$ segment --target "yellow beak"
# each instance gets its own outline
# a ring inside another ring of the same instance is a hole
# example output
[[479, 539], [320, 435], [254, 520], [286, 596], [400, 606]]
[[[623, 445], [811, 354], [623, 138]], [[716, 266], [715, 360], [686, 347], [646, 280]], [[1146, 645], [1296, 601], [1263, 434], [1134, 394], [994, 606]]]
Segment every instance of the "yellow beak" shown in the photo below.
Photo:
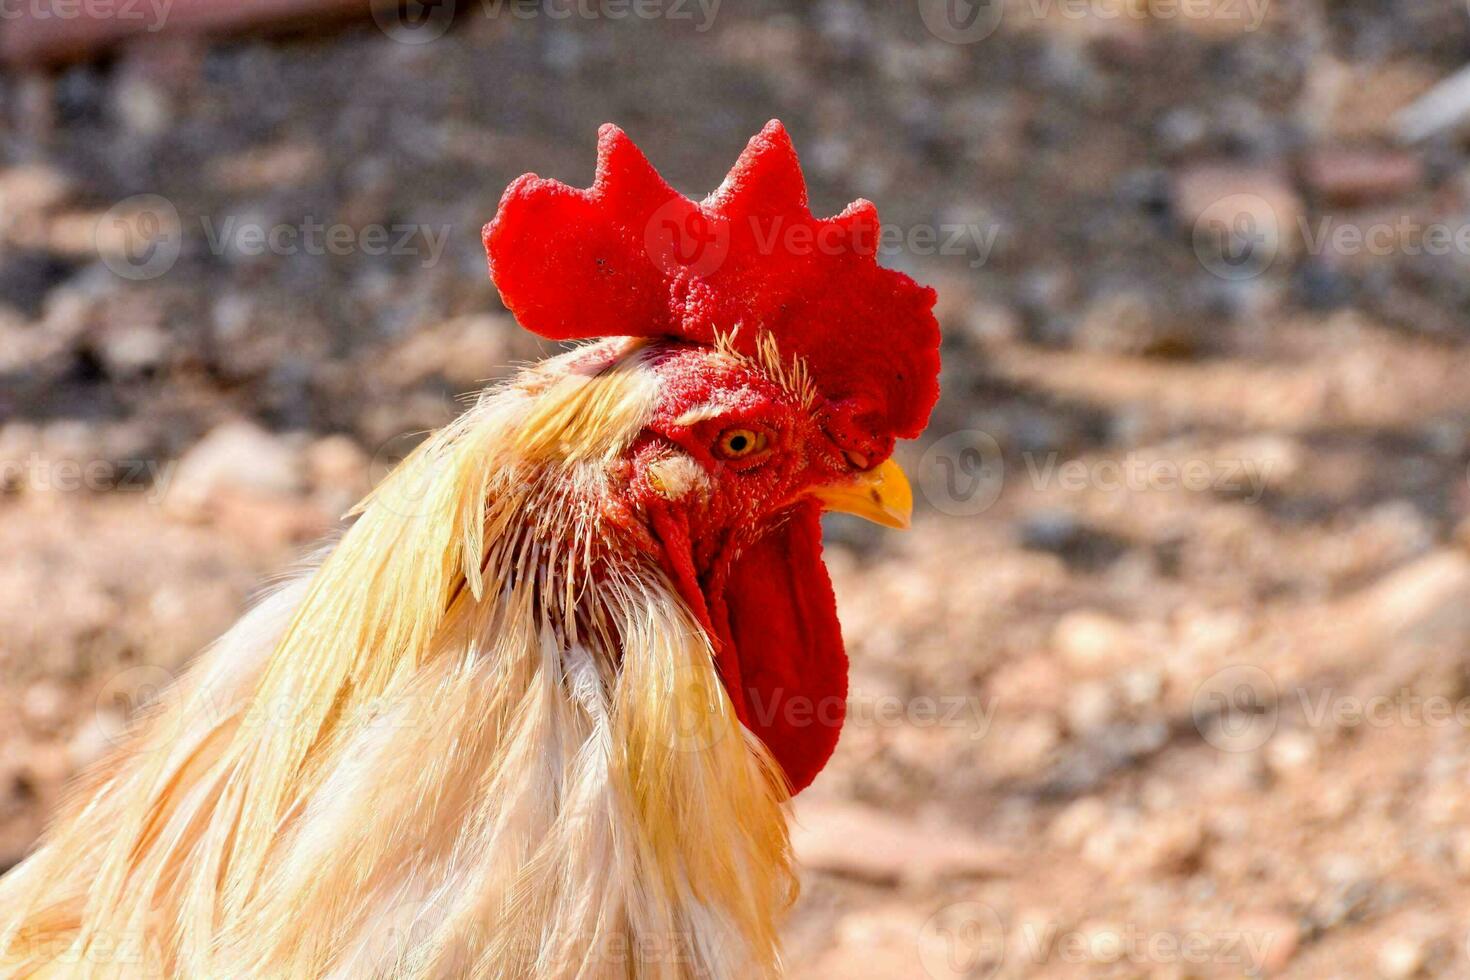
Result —
[[810, 493], [821, 502], [825, 510], [855, 515], [890, 528], [907, 529], [911, 523], [913, 496], [909, 481], [899, 465], [890, 459], [874, 469], [858, 475], [854, 480], [818, 487]]

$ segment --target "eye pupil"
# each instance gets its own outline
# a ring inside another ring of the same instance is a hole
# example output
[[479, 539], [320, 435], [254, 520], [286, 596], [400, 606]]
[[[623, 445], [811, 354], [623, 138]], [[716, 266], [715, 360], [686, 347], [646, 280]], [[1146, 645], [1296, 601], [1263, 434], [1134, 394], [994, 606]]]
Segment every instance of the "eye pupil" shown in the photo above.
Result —
[[717, 452], [729, 459], [741, 458], [764, 449], [767, 442], [763, 435], [748, 429], [731, 429], [722, 433], [717, 444]]

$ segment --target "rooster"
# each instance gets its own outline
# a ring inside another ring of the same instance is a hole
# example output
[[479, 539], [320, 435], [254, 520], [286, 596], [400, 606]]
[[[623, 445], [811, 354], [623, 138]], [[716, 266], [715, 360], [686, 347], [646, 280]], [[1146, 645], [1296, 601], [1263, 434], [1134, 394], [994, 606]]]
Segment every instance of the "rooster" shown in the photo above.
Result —
[[774, 120], [752, 140], [720, 188], [699, 203], [673, 192], [620, 129], [602, 127], [594, 185], [582, 190], [528, 174], [510, 185], [484, 235], [492, 278], [520, 324], [547, 339], [588, 341], [482, 393], [463, 416], [425, 441], [354, 510], [349, 528], [317, 562], [252, 608], [146, 716], [128, 742], [83, 777], [39, 848], [0, 882], [0, 971], [14, 977], [361, 978], [752, 978], [779, 974], [778, 922], [796, 894], [785, 806], [822, 768], [837, 743], [847, 692], [847, 660], [821, 551], [820, 513], [840, 510], [900, 528], [910, 520], [911, 490], [891, 456], [896, 439], [919, 435], [938, 395], [939, 342], [933, 291], [877, 264], [878, 215], [862, 200], [831, 219], [813, 218], [792, 142]]

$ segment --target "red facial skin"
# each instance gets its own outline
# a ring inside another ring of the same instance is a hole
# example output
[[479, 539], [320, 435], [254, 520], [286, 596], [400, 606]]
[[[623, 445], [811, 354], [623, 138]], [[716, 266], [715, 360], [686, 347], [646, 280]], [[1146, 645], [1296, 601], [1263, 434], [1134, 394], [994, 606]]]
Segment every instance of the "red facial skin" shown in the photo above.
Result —
[[[747, 364], [702, 347], [672, 345], [659, 353], [653, 368], [662, 381], [663, 396], [651, 424], [632, 448], [630, 490], [658, 544], [661, 563], [714, 642], [720, 676], [743, 724], [763, 740], [784, 771], [794, 793], [809, 784], [834, 750], [845, 714], [848, 667], [831, 587], [821, 556], [820, 508], [807, 491], [854, 476], [854, 468], [822, 424], [827, 415], [820, 402], [812, 409]], [[648, 468], [676, 451], [693, 459], [707, 478], [707, 485], [669, 499]], [[731, 459], [720, 445], [723, 433], [746, 429], [766, 437], [764, 450]], [[715, 404], [717, 415], [688, 423], [686, 413]]]

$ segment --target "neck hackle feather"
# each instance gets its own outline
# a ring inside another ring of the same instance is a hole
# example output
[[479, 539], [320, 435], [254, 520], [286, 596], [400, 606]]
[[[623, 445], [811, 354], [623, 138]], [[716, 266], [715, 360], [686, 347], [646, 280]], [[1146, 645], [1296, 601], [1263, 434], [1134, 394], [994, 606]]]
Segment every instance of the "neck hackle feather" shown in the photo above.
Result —
[[11, 914], [2, 965], [13, 976], [362, 978], [766, 976], [776, 969], [776, 916], [793, 899], [780, 777], [762, 747], [738, 725], [714, 669], [707, 639], [656, 567], [640, 557], [623, 526], [587, 503], [605, 497], [606, 465], [642, 427], [654, 397], [636, 342], [623, 345], [609, 368], [590, 376], [570, 368], [581, 352], [532, 369], [425, 443], [360, 506], [359, 517], [315, 572], [267, 597], [216, 645], [124, 753], [93, 774], [42, 849], [0, 883], [0, 906]]

